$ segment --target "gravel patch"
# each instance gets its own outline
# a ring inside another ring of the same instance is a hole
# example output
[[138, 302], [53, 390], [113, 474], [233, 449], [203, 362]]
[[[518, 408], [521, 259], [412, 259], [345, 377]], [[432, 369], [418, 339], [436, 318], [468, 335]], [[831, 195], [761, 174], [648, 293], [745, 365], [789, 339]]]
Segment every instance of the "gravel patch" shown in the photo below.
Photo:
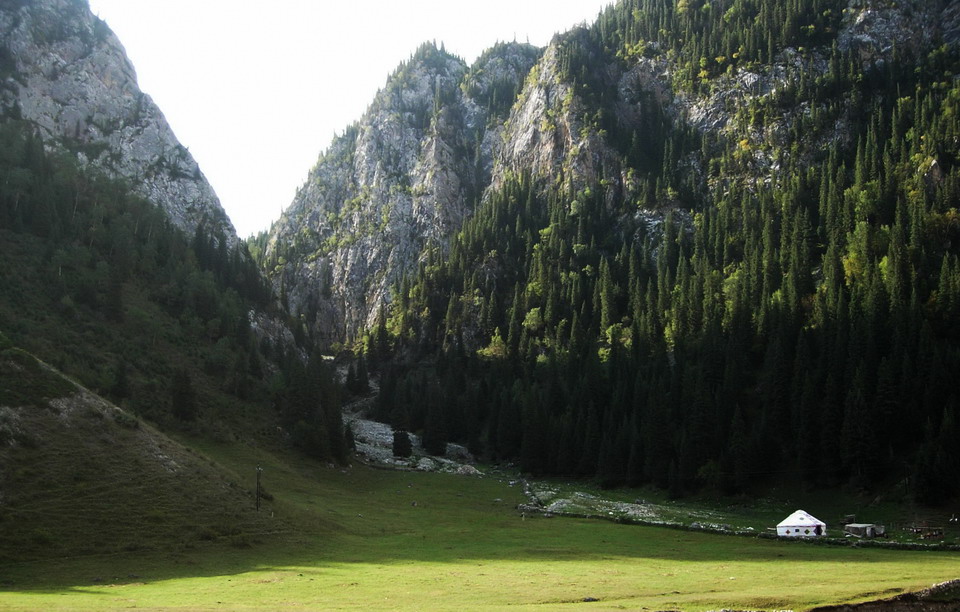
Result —
[[482, 472], [473, 465], [474, 458], [463, 445], [448, 443], [444, 457], [432, 456], [425, 451], [419, 436], [409, 433], [413, 454], [408, 458], [401, 458], [393, 456], [392, 447], [394, 430], [390, 425], [362, 417], [364, 410], [370, 403], [368, 398], [349, 406], [344, 412], [344, 420], [351, 425], [356, 446], [356, 454], [363, 462], [383, 467], [430, 472], [441, 472], [472, 476], [483, 476]]

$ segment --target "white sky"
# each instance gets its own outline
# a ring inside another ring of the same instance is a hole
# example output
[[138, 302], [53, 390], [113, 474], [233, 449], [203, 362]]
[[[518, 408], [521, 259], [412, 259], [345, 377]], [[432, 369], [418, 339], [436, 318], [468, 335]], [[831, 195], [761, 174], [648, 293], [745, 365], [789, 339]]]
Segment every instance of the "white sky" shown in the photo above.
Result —
[[182, 143], [188, 147], [217, 193], [241, 237], [266, 229], [286, 207], [333, 136], [361, 117], [387, 76], [424, 41], [435, 41], [470, 63], [497, 41], [519, 40], [545, 46], [553, 35], [584, 21], [590, 23], [611, 0], [485, 0], [465, 2], [448, 0], [89, 0], [92, 11], [106, 21], [121, 40], [138, 73], [140, 88], [154, 98]]

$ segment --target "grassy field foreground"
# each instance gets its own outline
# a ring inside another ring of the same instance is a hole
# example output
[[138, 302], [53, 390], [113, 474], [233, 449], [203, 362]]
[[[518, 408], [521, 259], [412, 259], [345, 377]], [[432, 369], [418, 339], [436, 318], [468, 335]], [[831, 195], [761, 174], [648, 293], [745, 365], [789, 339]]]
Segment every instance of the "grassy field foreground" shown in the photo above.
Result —
[[557, 609], [573, 603], [588, 609], [710, 610], [724, 608], [801, 610], [824, 604], [874, 599], [960, 577], [960, 554], [943, 552], [913, 552], [821, 546], [570, 519], [523, 518], [512, 508], [522, 500], [520, 489], [491, 478], [381, 471], [359, 466], [340, 470], [237, 445], [206, 446], [200, 450], [238, 473], [254, 475], [257, 463], [264, 467], [263, 482], [274, 498], [262, 511], [273, 515], [278, 531], [275, 535], [234, 536], [149, 551], [4, 565], [0, 569], [0, 610], [95, 610], [116, 608], [218, 610], [286, 609], [325, 610], [348, 609], [430, 610], [435, 609]]

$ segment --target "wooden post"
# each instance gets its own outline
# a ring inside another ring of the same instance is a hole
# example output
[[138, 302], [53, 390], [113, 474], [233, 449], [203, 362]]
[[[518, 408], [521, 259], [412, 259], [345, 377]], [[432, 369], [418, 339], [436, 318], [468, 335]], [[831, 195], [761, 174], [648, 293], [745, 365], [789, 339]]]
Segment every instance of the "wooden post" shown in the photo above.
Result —
[[260, 508], [261, 492], [261, 477], [262, 469], [258, 464], [257, 469], [256, 494], [256, 508], [259, 513]]

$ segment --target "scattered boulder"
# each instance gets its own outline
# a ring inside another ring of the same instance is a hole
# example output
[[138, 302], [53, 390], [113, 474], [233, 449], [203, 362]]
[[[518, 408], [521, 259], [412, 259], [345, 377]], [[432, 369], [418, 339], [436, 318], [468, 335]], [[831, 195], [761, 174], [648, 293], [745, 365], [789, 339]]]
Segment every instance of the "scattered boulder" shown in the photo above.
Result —
[[471, 463], [476, 460], [466, 447], [458, 444], [448, 443], [446, 446], [445, 456], [450, 459], [458, 462], [467, 463]]
[[419, 471], [436, 471], [438, 466], [437, 462], [429, 457], [421, 457], [418, 461], [415, 468]]

